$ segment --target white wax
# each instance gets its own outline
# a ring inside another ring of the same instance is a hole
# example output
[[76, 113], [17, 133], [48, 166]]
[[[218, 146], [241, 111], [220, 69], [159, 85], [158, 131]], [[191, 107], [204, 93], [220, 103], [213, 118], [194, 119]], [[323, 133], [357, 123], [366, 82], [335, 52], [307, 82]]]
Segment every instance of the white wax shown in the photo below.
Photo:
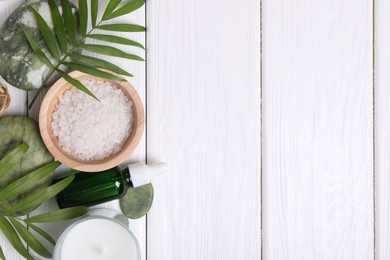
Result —
[[137, 246], [132, 236], [126, 228], [116, 222], [106, 219], [91, 219], [79, 223], [70, 230], [63, 241], [60, 251], [60, 260], [137, 260]]

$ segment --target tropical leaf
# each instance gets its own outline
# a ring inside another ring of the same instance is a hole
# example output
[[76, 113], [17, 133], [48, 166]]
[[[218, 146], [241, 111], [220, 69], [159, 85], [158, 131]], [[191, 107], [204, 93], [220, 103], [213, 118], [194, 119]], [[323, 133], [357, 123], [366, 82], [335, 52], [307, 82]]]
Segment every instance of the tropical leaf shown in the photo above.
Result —
[[98, 4], [99, 0], [91, 0], [91, 21], [92, 27], [95, 27], [96, 26], [98, 10]]
[[[111, 13], [106, 15], [106, 19], [111, 19], [128, 14], [138, 9], [144, 5], [145, 1], [143, 0], [134, 0], [136, 1], [131, 1], [123, 6], [117, 10]], [[105, 20], [104, 18], [103, 20]]]
[[110, 73], [102, 71], [98, 69], [92, 67], [88, 65], [80, 64], [76, 63], [64, 62], [63, 64], [68, 67], [75, 70], [86, 73], [90, 75], [96, 76], [102, 78], [113, 80], [121, 81], [125, 81], [126, 80], [122, 78]]
[[[93, 98], [98, 99], [86, 87], [77, 80], [69, 76], [65, 71], [66, 68], [75, 69], [99, 77], [117, 80], [123, 80], [110, 73], [100, 71], [96, 68], [112, 71], [120, 75], [132, 76], [131, 74], [115, 65], [98, 59], [92, 61], [87, 57], [80, 60], [76, 58], [80, 51], [85, 50], [100, 54], [116, 57], [120, 57], [133, 60], [144, 61], [143, 58], [133, 54], [127, 53], [121, 50], [110, 46], [91, 44], [83, 44], [87, 38], [113, 43], [137, 47], [145, 49], [143, 45], [135, 41], [119, 36], [96, 33], [96, 29], [118, 32], [142, 32], [146, 30], [144, 26], [133, 24], [118, 23], [116, 24], [102, 24], [102, 22], [128, 14], [140, 8], [145, 4], [145, 0], [109, 0], [102, 17], [98, 18], [99, 4], [99, 0], [91, 0], [88, 7], [88, 0], [78, 0], [78, 13], [74, 14], [69, 0], [48, 0], [54, 29], [54, 35], [41, 15], [36, 11], [33, 12], [47, 49], [56, 61], [51, 61], [37, 44], [31, 34], [23, 26], [22, 28], [31, 47], [36, 55], [51, 69], [44, 80], [40, 89], [43, 89], [49, 80], [56, 72], [70, 83]], [[29, 106], [29, 110], [36, 99], [35, 97]], [[58, 1], [62, 10], [62, 15], [57, 4]], [[88, 28], [88, 22], [90, 18], [91, 28]], [[80, 29], [76, 26], [80, 24]]]
[[78, 5], [80, 20], [80, 31], [82, 36], [85, 37], [87, 32], [88, 13], [87, 4], [87, 0], [80, 0], [78, 1]]
[[36, 186], [36, 183], [43, 179], [53, 172], [57, 168], [62, 164], [59, 162], [52, 162], [47, 164], [17, 180], [8, 185], [0, 191], [0, 202], [18, 196], [23, 192], [29, 191], [32, 188]]
[[77, 44], [76, 39], [76, 26], [75, 21], [70, 4], [69, 0], [61, 0], [61, 4], [63, 12], [64, 24], [71, 42], [72, 42], [73, 46]]
[[24, 226], [17, 220], [14, 218], [10, 217], [9, 219], [16, 230], [23, 239], [27, 244], [28, 246], [32, 248], [35, 252], [44, 257], [52, 257], [51, 253], [47, 250], [33, 234]]
[[93, 98], [97, 100], [99, 100], [94, 94], [79, 81], [71, 77], [66, 73], [60, 70], [57, 70], [58, 73], [67, 81], [80, 90], [87, 94]]
[[55, 245], [56, 243], [56, 241], [46, 232], [40, 228], [35, 225], [34, 225], [31, 223], [30, 223], [27, 225], [31, 228], [41, 236], [51, 243], [51, 244]]
[[122, 1], [120, 0], [110, 0], [106, 8], [102, 18], [103, 21], [108, 19], [110, 19], [106, 17], [111, 14], [119, 4]]
[[81, 63], [99, 68], [108, 70], [116, 73], [119, 74], [131, 77], [133, 77], [133, 75], [113, 64], [104, 60], [89, 56], [77, 54], [72, 54], [70, 57], [74, 60]]
[[88, 44], [83, 44], [79, 46], [81, 48], [88, 51], [105, 55], [118, 57], [130, 59], [140, 61], [144, 61], [144, 59], [136, 55], [130, 54], [116, 48], [109, 46], [104, 45]]
[[11, 215], [17, 212], [19, 212], [35, 207], [48, 200], [56, 195], [64, 189], [73, 181], [74, 177], [74, 175], [66, 178], [57, 183], [46, 188], [20, 201], [9, 209], [7, 211], [8, 214]]
[[0, 178], [6, 175], [10, 169], [11, 170], [16, 164], [18, 164], [21, 158], [22, 158], [29, 148], [29, 146], [25, 143], [20, 144], [20, 145], [10, 152], [0, 160]]
[[90, 38], [94, 39], [108, 42], [115, 43], [132, 46], [139, 47], [143, 49], [145, 49], [145, 47], [141, 44], [137, 42], [124, 38], [119, 36], [102, 34], [91, 34], [87, 37]]
[[147, 29], [143, 26], [132, 24], [107, 24], [103, 25], [100, 25], [95, 28], [97, 28], [103, 30], [111, 31], [124, 32], [142, 32], [146, 30]]
[[13, 227], [9, 222], [4, 216], [0, 214], [0, 228], [8, 240], [18, 253], [24, 257], [30, 260], [34, 260], [34, 258], [32, 257], [24, 246], [18, 235]]
[[6, 258], [0, 245], [0, 259], [2, 260], [6, 260]]
[[20, 27], [23, 31], [26, 36], [28, 41], [34, 52], [48, 67], [53, 68], [54, 66], [46, 55], [40, 48], [36, 42], [35, 42], [30, 33], [23, 25], [20, 25]]
[[67, 220], [76, 218], [80, 217], [84, 215], [88, 212], [88, 208], [84, 206], [80, 206], [78, 207], [73, 207], [59, 210], [34, 216], [29, 218], [25, 219], [25, 222], [29, 224], [31, 223], [52, 222]]
[[55, 38], [52, 33], [49, 27], [42, 16], [34, 9], [31, 11], [33, 11], [38, 27], [49, 50], [52, 55], [56, 60], [60, 60], [60, 56], [58, 50], [58, 49]]
[[54, 0], [48, 0], [48, 2], [53, 23], [55, 33], [62, 51], [63, 53], [67, 53], [68, 50], [67, 45], [67, 41], [66, 30], [61, 16], [58, 8]]

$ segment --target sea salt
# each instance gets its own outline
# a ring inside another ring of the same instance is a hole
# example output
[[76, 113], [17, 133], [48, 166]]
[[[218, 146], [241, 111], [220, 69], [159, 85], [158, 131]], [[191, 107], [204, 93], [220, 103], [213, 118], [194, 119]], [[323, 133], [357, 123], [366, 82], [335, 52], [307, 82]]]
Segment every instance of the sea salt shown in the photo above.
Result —
[[82, 82], [101, 102], [94, 99], [74, 87], [73, 86], [60, 97], [52, 115], [52, 121], [51, 125], [54, 136], [56, 136], [62, 149], [73, 156], [85, 161], [94, 160], [101, 160], [120, 151], [131, 132], [133, 121], [132, 103], [122, 90], [105, 81], [83, 80]]

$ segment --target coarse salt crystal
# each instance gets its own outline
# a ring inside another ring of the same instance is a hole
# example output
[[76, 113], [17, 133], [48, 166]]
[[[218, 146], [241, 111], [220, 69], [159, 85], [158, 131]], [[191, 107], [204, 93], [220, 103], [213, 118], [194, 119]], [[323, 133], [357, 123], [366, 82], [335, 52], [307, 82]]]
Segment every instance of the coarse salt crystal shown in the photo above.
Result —
[[94, 99], [74, 87], [73, 86], [60, 97], [52, 115], [52, 121], [51, 126], [54, 134], [58, 139], [59, 144], [64, 151], [82, 160], [101, 160], [119, 152], [132, 131], [133, 120], [132, 103], [122, 90], [105, 81], [87, 80], [82, 80], [81, 83], [87, 87], [100, 101]]

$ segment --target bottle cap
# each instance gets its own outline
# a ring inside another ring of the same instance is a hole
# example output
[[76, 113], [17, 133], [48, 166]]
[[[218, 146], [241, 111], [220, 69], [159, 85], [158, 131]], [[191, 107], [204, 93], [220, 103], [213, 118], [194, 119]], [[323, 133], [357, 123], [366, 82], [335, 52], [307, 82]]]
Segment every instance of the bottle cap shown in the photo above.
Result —
[[128, 166], [128, 167], [130, 174], [132, 183], [134, 188], [137, 187], [151, 183], [151, 179], [160, 175], [164, 174], [167, 168], [167, 164], [163, 163], [159, 163], [155, 164], [147, 165], [143, 162], [139, 162]]

